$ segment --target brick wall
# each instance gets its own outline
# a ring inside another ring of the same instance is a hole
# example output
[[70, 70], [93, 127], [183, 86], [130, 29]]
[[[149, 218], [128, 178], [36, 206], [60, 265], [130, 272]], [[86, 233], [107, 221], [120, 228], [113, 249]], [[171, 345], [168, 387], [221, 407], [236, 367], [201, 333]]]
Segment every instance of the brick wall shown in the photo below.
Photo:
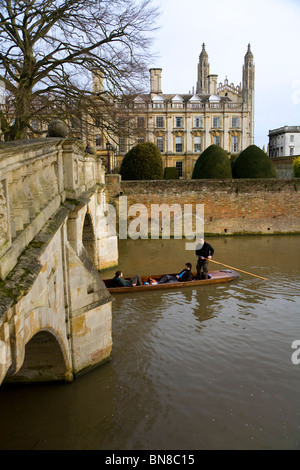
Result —
[[120, 196], [127, 196], [127, 202], [128, 206], [139, 203], [145, 205], [150, 213], [151, 204], [180, 204], [183, 210], [185, 204], [192, 204], [195, 208], [197, 204], [204, 204], [205, 234], [221, 234], [260, 233], [264, 234], [279, 233], [300, 233], [300, 179], [277, 179], [213, 180], [172, 180], [150, 181], [121, 181], [119, 175], [112, 175], [112, 178], [106, 178], [108, 201], [118, 207], [118, 200]]

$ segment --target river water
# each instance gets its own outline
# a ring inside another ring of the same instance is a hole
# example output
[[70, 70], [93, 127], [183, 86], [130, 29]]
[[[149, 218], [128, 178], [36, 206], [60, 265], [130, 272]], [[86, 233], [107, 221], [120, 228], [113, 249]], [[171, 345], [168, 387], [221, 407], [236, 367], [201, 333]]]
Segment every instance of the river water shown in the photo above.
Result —
[[[69, 384], [18, 386], [0, 386], [0, 449], [156, 450], [249, 449], [300, 449], [300, 439], [300, 347], [293, 349], [291, 344], [300, 338], [300, 236], [249, 236], [243, 237], [216, 237], [208, 240], [215, 249], [214, 260], [269, 279], [265, 281], [246, 274], [229, 284], [117, 295], [113, 303], [113, 348], [111, 361]], [[193, 251], [185, 251], [185, 240], [122, 240], [120, 244], [120, 256], [119, 267], [125, 275], [176, 272], [188, 261], [195, 265], [196, 260]], [[104, 273], [105, 277], [111, 277], [114, 269]], [[210, 269], [223, 268], [210, 263]]]

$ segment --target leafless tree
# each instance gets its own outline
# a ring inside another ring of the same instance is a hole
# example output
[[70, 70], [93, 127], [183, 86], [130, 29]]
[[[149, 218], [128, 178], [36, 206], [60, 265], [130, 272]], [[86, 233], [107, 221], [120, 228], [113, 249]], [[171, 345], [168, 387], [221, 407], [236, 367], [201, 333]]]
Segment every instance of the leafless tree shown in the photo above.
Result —
[[[158, 8], [152, 5], [152, 0], [22, 0], [18, 1], [0, 0], [0, 79], [4, 84], [13, 109], [13, 120], [9, 120], [3, 105], [0, 114], [0, 124], [6, 140], [25, 139], [34, 120], [45, 120], [67, 115], [70, 121], [82, 123], [82, 117], [89, 112], [95, 119], [101, 107], [105, 109], [106, 116], [115, 114], [115, 100], [122, 100], [126, 95], [142, 91], [149, 64], [151, 45], [151, 34], [155, 29], [158, 16]], [[98, 89], [92, 88], [92, 72], [101, 78]], [[106, 119], [106, 126], [110, 126], [109, 120]]]

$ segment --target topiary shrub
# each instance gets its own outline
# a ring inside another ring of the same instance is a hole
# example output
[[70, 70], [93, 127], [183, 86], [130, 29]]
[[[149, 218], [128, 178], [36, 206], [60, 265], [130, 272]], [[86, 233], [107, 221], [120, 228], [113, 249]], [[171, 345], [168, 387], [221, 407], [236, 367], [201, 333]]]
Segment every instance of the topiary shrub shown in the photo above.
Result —
[[230, 156], [230, 160], [231, 168], [233, 171], [233, 167], [239, 155], [238, 153], [233, 153]]
[[297, 158], [293, 160], [293, 173], [295, 178], [300, 178], [300, 156], [298, 157]]
[[166, 167], [164, 170], [164, 179], [179, 179], [179, 176], [178, 171], [176, 167]]
[[254, 145], [251, 145], [241, 152], [239, 156], [236, 160], [233, 167], [233, 178], [276, 178], [277, 176], [275, 167], [273, 163], [266, 153], [258, 147]]
[[142, 143], [136, 145], [126, 153], [121, 164], [120, 173], [123, 180], [154, 180], [163, 179], [163, 164], [161, 154], [157, 146], [151, 143]]
[[192, 179], [232, 179], [232, 173], [230, 161], [227, 154], [224, 149], [217, 145], [212, 145], [205, 149], [199, 157], [195, 165], [192, 176]]

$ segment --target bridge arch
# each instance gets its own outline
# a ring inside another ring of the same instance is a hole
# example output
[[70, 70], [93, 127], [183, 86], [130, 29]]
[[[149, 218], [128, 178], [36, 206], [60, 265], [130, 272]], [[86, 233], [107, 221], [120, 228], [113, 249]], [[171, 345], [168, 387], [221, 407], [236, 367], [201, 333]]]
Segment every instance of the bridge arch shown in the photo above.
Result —
[[97, 246], [96, 223], [97, 219], [96, 212], [96, 208], [97, 200], [96, 195], [92, 195], [88, 204], [79, 204], [75, 206], [73, 211], [69, 215], [67, 225], [67, 237], [70, 244], [79, 257], [83, 248], [84, 248], [92, 262], [97, 266], [98, 264], [98, 250]]
[[58, 313], [52, 309], [47, 307], [38, 307], [25, 315], [24, 327], [16, 332], [16, 341], [18, 347], [12, 354], [13, 358], [12, 365], [8, 371], [6, 382], [60, 381], [68, 381], [72, 380], [72, 366], [70, 356], [70, 348], [68, 342], [65, 322], [61, 316], [58, 322]]
[[36, 382], [68, 381], [68, 377], [69, 375], [63, 351], [56, 336], [53, 331], [47, 330], [41, 330], [34, 335], [25, 347], [25, 355], [23, 363], [21, 367], [16, 374], [7, 376], [6, 382]]
[[97, 262], [96, 243], [96, 239], [94, 227], [93, 220], [89, 211], [88, 209], [87, 211], [83, 222], [82, 231], [82, 243], [87, 252], [89, 257], [93, 262], [95, 265]]

